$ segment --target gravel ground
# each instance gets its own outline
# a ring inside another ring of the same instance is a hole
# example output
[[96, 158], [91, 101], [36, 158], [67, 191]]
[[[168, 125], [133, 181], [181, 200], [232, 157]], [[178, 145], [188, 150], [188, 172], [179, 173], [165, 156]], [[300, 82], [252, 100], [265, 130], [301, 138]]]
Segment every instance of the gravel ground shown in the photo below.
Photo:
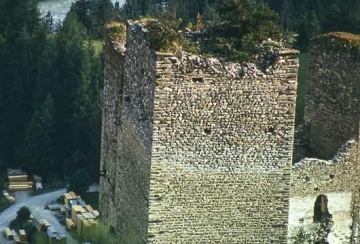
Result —
[[[13, 243], [8, 241], [3, 234], [3, 229], [9, 225], [10, 221], [16, 217], [16, 213], [21, 207], [25, 206], [29, 208], [33, 216], [38, 219], [44, 218], [58, 231], [68, 234], [64, 226], [59, 223], [53, 212], [44, 209], [45, 205], [49, 204], [53, 202], [63, 194], [66, 192], [66, 189], [59, 190], [32, 197], [27, 194], [27, 192], [17, 192], [14, 194], [16, 198], [16, 203], [1, 213], [0, 214], [0, 243], [3, 244]], [[68, 235], [67, 244], [76, 244], [77, 242], [72, 238]]]

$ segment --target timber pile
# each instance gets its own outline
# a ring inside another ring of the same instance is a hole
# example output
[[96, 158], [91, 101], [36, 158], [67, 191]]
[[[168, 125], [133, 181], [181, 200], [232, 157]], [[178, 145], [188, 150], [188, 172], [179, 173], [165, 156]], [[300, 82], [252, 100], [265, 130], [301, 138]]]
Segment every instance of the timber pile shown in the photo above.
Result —
[[45, 219], [38, 219], [40, 220], [34, 219], [34, 223], [36, 228], [37, 228], [38, 231], [47, 231], [48, 228], [51, 227], [50, 223]]
[[13, 196], [9, 195], [9, 193], [7, 191], [3, 190], [2, 192], [4, 197], [6, 197], [4, 198], [8, 200], [7, 201], [11, 202], [9, 203], [14, 203], [15, 202], [15, 198]]
[[4, 229], [4, 234], [8, 240], [14, 239], [13, 238], [13, 232], [9, 229], [11, 228], [7, 227]]
[[19, 235], [20, 241], [21, 243], [25, 243], [26, 244], [27, 242], [26, 234], [25, 230], [21, 229], [19, 231]]
[[86, 237], [88, 230], [92, 227], [97, 227], [98, 223], [97, 219], [99, 215], [98, 211], [94, 210], [91, 206], [86, 204], [82, 199], [73, 192], [69, 192], [64, 194], [64, 201], [65, 205], [63, 205], [63, 210], [66, 216], [67, 216], [66, 220], [66, 224], [69, 229], [76, 229], [78, 234], [83, 237]]
[[47, 230], [48, 239], [48, 243], [51, 244], [66, 244], [67, 242], [65, 233], [59, 232], [55, 229], [53, 227], [49, 227]]
[[33, 182], [29, 181], [28, 182], [28, 177], [27, 173], [21, 170], [18, 170], [8, 169], [8, 176], [9, 184], [8, 189], [11, 191], [25, 191], [31, 189], [33, 185]]

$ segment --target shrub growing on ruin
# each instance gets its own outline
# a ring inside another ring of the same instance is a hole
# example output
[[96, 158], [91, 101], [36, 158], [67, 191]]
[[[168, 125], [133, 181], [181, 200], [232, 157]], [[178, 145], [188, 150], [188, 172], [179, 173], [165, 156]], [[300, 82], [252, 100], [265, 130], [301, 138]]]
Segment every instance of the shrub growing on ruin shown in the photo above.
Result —
[[209, 44], [213, 43], [213, 49], [208, 51], [220, 56], [225, 56], [231, 60], [238, 61], [251, 60], [254, 54], [256, 54], [259, 50], [259, 44], [265, 40], [271, 39], [277, 41], [281, 39], [281, 32], [279, 28], [276, 24], [278, 20], [278, 15], [267, 7], [265, 4], [258, 4], [251, 0], [225, 0], [221, 6], [217, 10], [221, 18], [221, 22], [207, 28], [209, 33], [208, 38]]
[[147, 21], [146, 25], [146, 29], [149, 31], [148, 35], [148, 39], [150, 43], [151, 48], [157, 51], [164, 52], [173, 52], [181, 50], [186, 51], [192, 53], [197, 53], [198, 51], [196, 47], [190, 44], [182, 34], [180, 28], [182, 21], [181, 19], [175, 19], [169, 15], [163, 14], [158, 16], [158, 18]]

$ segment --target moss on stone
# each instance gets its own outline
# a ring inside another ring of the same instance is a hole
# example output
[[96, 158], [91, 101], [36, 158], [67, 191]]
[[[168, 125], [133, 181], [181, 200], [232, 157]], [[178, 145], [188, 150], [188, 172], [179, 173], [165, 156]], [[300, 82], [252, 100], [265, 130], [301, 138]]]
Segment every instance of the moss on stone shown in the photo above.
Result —
[[322, 35], [321, 35], [313, 39], [315, 40], [312, 41], [323, 43], [325, 43], [330, 40], [330, 41], [338, 46], [347, 46], [351, 48], [355, 48], [360, 50], [360, 36], [349, 33], [343, 32], [332, 32]]
[[121, 43], [125, 43], [126, 39], [126, 28], [125, 24], [117, 22], [112, 22], [107, 25], [107, 32], [109, 36], [110, 36], [112, 40]]

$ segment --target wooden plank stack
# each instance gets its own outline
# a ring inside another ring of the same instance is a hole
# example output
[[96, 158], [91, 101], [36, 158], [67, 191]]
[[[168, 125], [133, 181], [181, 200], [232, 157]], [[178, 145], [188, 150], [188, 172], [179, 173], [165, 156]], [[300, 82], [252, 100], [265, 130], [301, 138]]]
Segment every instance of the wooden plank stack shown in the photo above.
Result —
[[69, 208], [69, 214], [67, 214], [68, 218], [66, 220], [66, 224], [69, 230], [75, 228], [80, 236], [85, 237], [88, 230], [92, 227], [98, 226], [97, 217], [99, 216], [98, 211], [94, 210], [90, 205], [86, 205], [84, 201], [81, 200], [80, 196], [78, 196], [73, 192], [68, 192], [70, 193], [65, 193], [64, 198], [65, 215], [67, 213], [66, 209]]
[[31, 189], [33, 185], [33, 182], [29, 181], [28, 182], [28, 177], [27, 173], [21, 170], [18, 170], [8, 169], [8, 177], [9, 185], [8, 187], [10, 191], [25, 191]]
[[22, 244], [25, 243], [26, 244], [27, 242], [27, 238], [25, 230], [21, 229], [19, 231], [19, 235], [20, 241]]

